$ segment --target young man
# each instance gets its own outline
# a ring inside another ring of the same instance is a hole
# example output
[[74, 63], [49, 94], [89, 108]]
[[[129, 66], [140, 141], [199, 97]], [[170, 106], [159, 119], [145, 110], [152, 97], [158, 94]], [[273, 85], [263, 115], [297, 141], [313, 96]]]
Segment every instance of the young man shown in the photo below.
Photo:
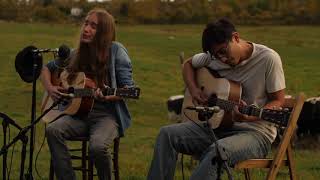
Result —
[[[108, 150], [114, 139], [119, 136], [123, 136], [124, 130], [130, 126], [131, 118], [125, 103], [120, 97], [114, 96], [103, 96], [101, 90], [106, 86], [114, 88], [129, 87], [133, 86], [131, 61], [126, 50], [120, 43], [114, 42], [115, 36], [115, 25], [113, 17], [103, 9], [95, 9], [90, 11], [86, 17], [81, 29], [80, 39], [78, 48], [72, 54], [70, 63], [66, 69], [68, 73], [73, 74], [79, 72], [84, 72], [87, 78], [89, 77], [97, 84], [98, 88], [95, 92], [95, 98], [93, 107], [91, 111], [87, 116], [69, 115], [64, 116], [49, 124], [46, 130], [48, 144], [50, 149], [57, 178], [60, 180], [75, 180], [75, 174], [72, 168], [70, 157], [65, 141], [70, 138], [81, 136], [89, 136], [89, 153], [94, 162], [100, 180], [111, 180], [111, 158]], [[57, 64], [53, 61], [42, 69], [42, 80], [45, 88], [53, 99], [59, 99], [62, 88], [51, 83], [51, 74]], [[71, 75], [67, 80], [74, 78]]]
[[[254, 104], [260, 107], [267, 108], [272, 108], [281, 107], [284, 102], [284, 98], [285, 80], [280, 57], [275, 51], [263, 45], [253, 43], [241, 39], [239, 34], [232, 23], [225, 19], [221, 19], [213, 23], [208, 24], [203, 32], [202, 41], [203, 52], [195, 55], [184, 63], [183, 73], [185, 82], [189, 90], [195, 104], [207, 105], [208, 98], [197, 85], [195, 77], [195, 72], [197, 68], [206, 67], [215, 71], [221, 76], [225, 78], [242, 84], [242, 91], [241, 104]], [[217, 178], [217, 173], [218, 165], [216, 161], [217, 155], [215, 145], [205, 131], [200, 127], [191, 122], [177, 124], [171, 125], [161, 128], [155, 147], [153, 160], [148, 175], [148, 180], [172, 180], [174, 175], [177, 153], [196, 155], [200, 156], [200, 162], [194, 171], [190, 179], [212, 180]], [[219, 140], [218, 144], [225, 152], [228, 159], [227, 161], [229, 165], [233, 165], [240, 161], [252, 158], [260, 158], [266, 156], [276, 136], [276, 128], [273, 124], [253, 116], [241, 114], [236, 107], [233, 112], [234, 116], [232, 120], [236, 121], [230, 128], [214, 130]], [[204, 126], [201, 122], [199, 126]]]

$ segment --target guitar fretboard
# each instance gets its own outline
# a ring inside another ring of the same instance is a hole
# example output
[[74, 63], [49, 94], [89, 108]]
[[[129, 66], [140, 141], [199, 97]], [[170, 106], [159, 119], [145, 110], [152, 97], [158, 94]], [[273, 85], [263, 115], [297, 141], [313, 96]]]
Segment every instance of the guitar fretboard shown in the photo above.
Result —
[[85, 88], [83, 89], [73, 89], [75, 90], [71, 93], [73, 93], [75, 97], [93, 97], [94, 93], [94, 89]]
[[[115, 88], [107, 88], [102, 90], [102, 94], [105, 96], [113, 95], [123, 97], [136, 98], [136, 99], [138, 98], [140, 93], [140, 89], [138, 88], [121, 89]], [[72, 88], [72, 89], [67, 90], [75, 96], [73, 97], [93, 97], [95, 90], [96, 89], [88, 88], [82, 88], [76, 89]]]
[[231, 101], [221, 99], [217, 98], [214, 98], [213, 101], [215, 101], [217, 106], [218, 106], [226, 111], [232, 111], [236, 105], [237, 106], [238, 106], [241, 113], [253, 116], [259, 116], [261, 110], [262, 109], [251, 106], [242, 105], [238, 103]]
[[233, 110], [235, 106], [238, 106], [239, 110], [242, 114], [246, 114], [246, 115], [259, 117], [263, 119], [264, 120], [277, 124], [281, 126], [286, 126], [288, 119], [290, 115], [290, 112], [286, 111], [281, 111], [258, 108], [253, 106], [242, 105], [238, 103], [214, 97], [209, 100], [209, 105], [211, 101], [212, 102], [216, 105], [228, 112], [229, 110], [229, 112]]

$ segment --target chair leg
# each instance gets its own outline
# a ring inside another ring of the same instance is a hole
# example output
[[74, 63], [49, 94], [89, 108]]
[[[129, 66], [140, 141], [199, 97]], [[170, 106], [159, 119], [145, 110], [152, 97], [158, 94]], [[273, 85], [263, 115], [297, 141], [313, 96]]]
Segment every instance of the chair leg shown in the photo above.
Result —
[[[182, 179], [185, 179], [184, 174], [184, 163], [183, 159], [184, 161], [184, 157], [183, 153], [179, 153], [181, 154], [180, 163], [181, 161], [181, 169]], [[179, 155], [180, 154], [177, 154], [177, 158]]]
[[250, 174], [250, 173], [249, 169], [245, 168], [244, 171], [245, 178], [246, 180], [250, 180], [251, 179]]
[[118, 138], [117, 137], [114, 141], [113, 160], [112, 158], [113, 162], [114, 172], [115, 180], [120, 180], [119, 171], [118, 157], [119, 147], [120, 139]]
[[54, 172], [53, 161], [51, 157], [50, 163], [50, 167], [49, 176], [49, 180], [54, 180]]
[[85, 180], [87, 179], [87, 158], [86, 160], [87, 154], [87, 143], [86, 141], [82, 141], [82, 154], [81, 163], [82, 179]]
[[93, 180], [93, 175], [94, 177], [93, 173], [94, 169], [93, 168], [93, 162], [90, 158], [89, 160], [88, 167], [88, 180]]
[[288, 165], [290, 177], [290, 180], [295, 180], [296, 178], [295, 170], [295, 166], [293, 156], [291, 144], [289, 144], [286, 151], [287, 155]]

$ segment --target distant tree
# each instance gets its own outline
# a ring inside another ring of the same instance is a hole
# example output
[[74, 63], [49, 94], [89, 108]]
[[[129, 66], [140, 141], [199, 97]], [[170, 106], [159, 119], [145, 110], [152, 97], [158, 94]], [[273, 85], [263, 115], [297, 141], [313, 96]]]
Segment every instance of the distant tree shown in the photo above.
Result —
[[17, 18], [18, 10], [19, 10], [18, 8], [18, 4], [17, 0], [8, 0], [4, 1], [1, 1], [0, 8], [0, 19], [9, 20], [15, 20]]
[[292, 24], [296, 23], [301, 24], [309, 24], [320, 23], [320, 0], [173, 0], [114, 0], [103, 2], [89, 2], [86, 0], [0, 0], [0, 19], [24, 21], [41, 20], [59, 21], [62, 16], [64, 21], [68, 20], [72, 7], [82, 8], [84, 15], [91, 9], [95, 7], [99, 7], [107, 9], [115, 18], [117, 22], [124, 23], [191, 23], [205, 23], [221, 17], [227, 17], [240, 24]]
[[119, 12], [121, 13], [119, 14], [125, 17], [128, 17], [129, 13], [129, 4], [125, 2], [122, 2], [120, 6]]
[[312, 21], [312, 23], [319, 23], [320, 21], [320, 1], [318, 0], [306, 0], [306, 11], [308, 12], [309, 16]]

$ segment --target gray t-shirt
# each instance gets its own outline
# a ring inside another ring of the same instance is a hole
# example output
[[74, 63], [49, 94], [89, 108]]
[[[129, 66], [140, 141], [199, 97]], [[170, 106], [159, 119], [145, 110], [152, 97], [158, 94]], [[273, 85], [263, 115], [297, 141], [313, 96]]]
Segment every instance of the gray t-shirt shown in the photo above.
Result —
[[[241, 99], [245, 101], [248, 104], [253, 104], [259, 107], [263, 107], [268, 101], [267, 93], [272, 93], [280, 90], [285, 89], [285, 81], [281, 59], [277, 52], [263, 45], [252, 43], [253, 47], [253, 51], [251, 56], [237, 65], [233, 67], [218, 60], [212, 60], [208, 54], [200, 53], [193, 56], [192, 61], [193, 68], [207, 67], [218, 72], [222, 77], [240, 83], [242, 87], [242, 92]], [[273, 123], [262, 120], [261, 121], [249, 122], [237, 122], [233, 125], [256, 130], [260, 132], [272, 142], [273, 142], [276, 136], [276, 128]]]

